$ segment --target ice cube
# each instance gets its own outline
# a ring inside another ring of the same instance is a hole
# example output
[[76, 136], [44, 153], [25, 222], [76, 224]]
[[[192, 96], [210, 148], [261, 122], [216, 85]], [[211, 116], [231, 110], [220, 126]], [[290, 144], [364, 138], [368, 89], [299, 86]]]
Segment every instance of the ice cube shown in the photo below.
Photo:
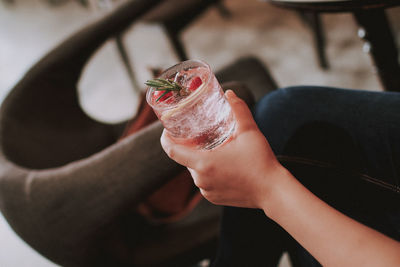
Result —
[[186, 75], [187, 77], [186, 73], [182, 73], [178, 72], [178, 74], [177, 72], [174, 78], [174, 82], [179, 83], [177, 84], [183, 85], [187, 82]]

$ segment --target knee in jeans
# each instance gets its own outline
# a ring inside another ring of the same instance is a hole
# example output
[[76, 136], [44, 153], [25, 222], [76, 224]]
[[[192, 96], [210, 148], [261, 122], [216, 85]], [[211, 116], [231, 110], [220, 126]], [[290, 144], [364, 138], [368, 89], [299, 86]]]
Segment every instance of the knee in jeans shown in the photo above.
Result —
[[287, 87], [272, 92], [264, 96], [256, 105], [254, 111], [254, 116], [257, 123], [262, 124], [262, 122], [269, 118], [278, 118], [285, 115], [286, 111], [296, 109], [305, 102], [301, 100], [313, 93], [314, 88], [306, 87]]
[[311, 101], [310, 96], [312, 97], [318, 89], [314, 87], [290, 87], [286, 88], [282, 88], [270, 93], [262, 98], [257, 104], [254, 109], [254, 118], [261, 131], [267, 138], [276, 151], [280, 150], [286, 138], [290, 133], [288, 132], [292, 127], [290, 126], [297, 123], [302, 116], [300, 113], [304, 112], [308, 107]]
[[299, 105], [303, 103], [305, 99], [309, 96], [314, 95], [317, 90], [320, 90], [316, 87], [294, 86], [288, 87], [279, 89], [272, 92], [264, 96], [256, 105], [263, 108], [270, 108], [273, 110], [285, 109], [289, 106]]

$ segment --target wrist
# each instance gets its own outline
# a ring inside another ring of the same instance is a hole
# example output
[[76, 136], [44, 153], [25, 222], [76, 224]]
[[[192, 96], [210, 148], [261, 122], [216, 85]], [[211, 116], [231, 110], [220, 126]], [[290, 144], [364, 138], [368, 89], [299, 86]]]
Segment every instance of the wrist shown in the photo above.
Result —
[[264, 180], [268, 181], [270, 185], [269, 186], [268, 193], [264, 195], [263, 199], [260, 202], [260, 207], [269, 218], [274, 219], [284, 203], [285, 195], [287, 192], [286, 188], [289, 188], [292, 183], [296, 180], [290, 172], [284, 167], [279, 163], [276, 169], [271, 176], [270, 173]]

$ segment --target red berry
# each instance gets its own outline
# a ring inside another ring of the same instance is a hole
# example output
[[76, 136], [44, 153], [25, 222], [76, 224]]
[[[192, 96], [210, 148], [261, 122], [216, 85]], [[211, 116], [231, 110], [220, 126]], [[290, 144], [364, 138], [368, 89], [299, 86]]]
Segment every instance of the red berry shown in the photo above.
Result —
[[166, 103], [169, 103], [173, 101], [172, 97], [171, 99], [172, 93], [170, 90], [168, 93], [167, 93], [157, 101], [158, 98], [163, 94], [164, 94], [165, 91], [155, 91], [153, 94], [153, 101], [156, 102], [162, 102], [166, 101]]
[[192, 79], [190, 83], [189, 88], [190, 91], [194, 91], [200, 87], [202, 83], [201, 77], [197, 76], [196, 77]]

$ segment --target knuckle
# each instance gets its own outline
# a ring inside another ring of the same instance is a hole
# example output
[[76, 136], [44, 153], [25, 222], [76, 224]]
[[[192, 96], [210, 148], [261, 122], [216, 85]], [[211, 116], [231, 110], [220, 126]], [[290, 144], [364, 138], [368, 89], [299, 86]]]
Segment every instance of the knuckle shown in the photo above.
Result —
[[197, 177], [191, 176], [193, 177], [193, 181], [196, 186], [201, 189], [203, 187], [201, 186], [202, 184], [200, 181], [202, 180]]
[[174, 158], [175, 154], [175, 151], [173, 147], [171, 146], [169, 146], [165, 148], [165, 150], [167, 154], [170, 158]]
[[203, 190], [207, 190], [211, 189], [211, 185], [204, 179], [198, 178], [193, 180], [195, 181], [194, 182], [197, 187]]
[[212, 175], [212, 174], [214, 171], [214, 165], [212, 163], [206, 162], [199, 162], [198, 168], [199, 172], [205, 175]]
[[207, 182], [204, 182], [201, 187], [202, 188], [205, 190], [211, 190], [213, 188], [212, 185]]
[[213, 197], [211, 193], [208, 191], [204, 189], [200, 189], [200, 191], [203, 196], [204, 197], [211, 202], [212, 202]]
[[217, 205], [221, 203], [220, 202], [218, 198], [217, 199], [216, 195], [209, 191], [206, 190], [202, 192], [202, 194], [204, 197], [205, 198], [210, 202]]

